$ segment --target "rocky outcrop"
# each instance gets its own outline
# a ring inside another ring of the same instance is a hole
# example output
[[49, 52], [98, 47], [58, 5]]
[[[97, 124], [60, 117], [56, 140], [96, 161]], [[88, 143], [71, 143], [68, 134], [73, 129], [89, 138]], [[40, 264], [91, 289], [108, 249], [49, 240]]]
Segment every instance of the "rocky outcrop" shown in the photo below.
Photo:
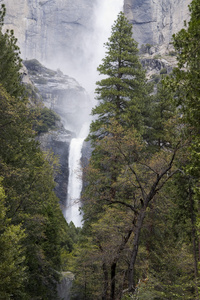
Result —
[[171, 65], [166, 59], [162, 58], [158, 59], [159, 58], [142, 58], [141, 61], [141, 63], [143, 67], [146, 71], [147, 75], [147, 78], [151, 78], [152, 75], [157, 74], [162, 74], [163, 71], [163, 74], [168, 74], [172, 71], [172, 67]]
[[34, 59], [34, 60], [23, 61], [28, 71], [29, 76], [32, 81], [42, 97], [44, 105], [54, 111], [60, 116], [65, 128], [75, 133], [78, 133], [85, 119], [89, 115], [91, 107], [90, 99], [84, 88], [83, 89], [75, 79], [63, 74], [60, 70], [54, 71], [47, 68]]
[[68, 186], [68, 174], [69, 176], [68, 167], [68, 161], [69, 147], [71, 139], [73, 136], [73, 134], [64, 129], [60, 129], [60, 130], [51, 131], [46, 133], [41, 134], [38, 136], [38, 140], [40, 143], [41, 149], [45, 151], [49, 150], [53, 152], [58, 158], [59, 168], [59, 170], [56, 175], [55, 180], [56, 183], [55, 192], [60, 201], [60, 205], [63, 212], [65, 211]]
[[133, 37], [140, 45], [149, 43], [148, 44], [164, 46], [164, 50], [167, 48], [171, 40], [172, 35], [180, 30], [184, 25], [184, 20], [189, 20], [189, 13], [188, 6], [191, 2], [191, 0], [124, 0], [124, 10], [125, 14], [130, 21], [133, 25]]

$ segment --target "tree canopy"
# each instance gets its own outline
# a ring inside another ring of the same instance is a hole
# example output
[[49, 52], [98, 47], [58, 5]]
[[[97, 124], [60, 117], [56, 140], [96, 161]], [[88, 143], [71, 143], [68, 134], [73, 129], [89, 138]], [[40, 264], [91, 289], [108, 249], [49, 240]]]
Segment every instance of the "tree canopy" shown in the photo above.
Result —
[[128, 22], [122, 11], [119, 15], [112, 28], [111, 36], [106, 44], [105, 42], [106, 53], [105, 57], [102, 61], [102, 63], [98, 68], [100, 75], [103, 75], [103, 79], [97, 82], [96, 94], [97, 94], [98, 105], [92, 110], [92, 115], [97, 116], [97, 118], [91, 125], [90, 136], [92, 140], [100, 137], [104, 137], [107, 133], [107, 128], [113, 119], [118, 121], [118, 123], [129, 128], [133, 123], [136, 128], [141, 128], [144, 124], [145, 105], [149, 98], [149, 92], [150, 90], [145, 77], [145, 72], [143, 69], [139, 60], [137, 44], [132, 37], [132, 27]]

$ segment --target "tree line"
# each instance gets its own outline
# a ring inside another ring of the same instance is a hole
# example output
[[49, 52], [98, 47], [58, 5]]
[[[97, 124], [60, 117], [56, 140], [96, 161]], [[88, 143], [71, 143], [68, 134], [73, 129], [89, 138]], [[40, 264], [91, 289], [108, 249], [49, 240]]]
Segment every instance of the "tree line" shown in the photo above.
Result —
[[200, 299], [199, 278], [200, 245], [199, 240], [199, 178], [200, 162], [199, 158], [200, 132], [200, 88], [200, 6], [199, 1], [193, 0], [189, 6], [191, 18], [182, 30], [173, 36], [173, 43], [177, 59], [177, 66], [170, 75], [163, 75], [156, 88], [151, 80], [147, 80], [145, 72], [140, 63], [137, 44], [132, 37], [132, 27], [121, 11], [112, 28], [111, 36], [105, 44], [106, 54], [97, 70], [104, 77], [97, 82], [96, 92], [98, 104], [91, 110], [95, 120], [91, 123], [89, 138], [93, 150], [89, 164], [85, 171], [86, 186], [82, 195], [84, 224], [74, 249], [67, 258], [68, 267], [76, 274], [72, 292], [71, 299], [103, 300], [136, 299]]

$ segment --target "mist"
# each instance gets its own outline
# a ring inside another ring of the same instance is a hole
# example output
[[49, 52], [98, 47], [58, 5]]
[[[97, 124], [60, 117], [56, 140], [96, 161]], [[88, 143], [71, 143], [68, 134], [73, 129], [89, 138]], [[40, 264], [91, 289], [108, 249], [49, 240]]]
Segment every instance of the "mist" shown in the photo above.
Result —
[[[64, 122], [66, 129], [70, 130], [76, 133], [81, 129], [81, 123], [83, 123], [91, 111], [91, 107], [95, 105], [94, 97], [95, 84], [99, 77], [97, 68], [105, 54], [105, 49], [103, 46], [107, 41], [111, 33], [111, 27], [116, 19], [118, 14], [123, 8], [123, 0], [74, 0], [30, 1], [19, 0], [16, 5], [16, 0], [4, 0], [8, 11], [7, 15], [6, 28], [13, 28], [18, 39], [18, 44], [21, 50], [21, 55], [24, 60], [36, 59], [46, 67], [55, 70], [59, 69], [65, 74], [75, 79], [85, 90], [80, 99], [71, 93], [70, 78], [69, 85], [63, 88], [69, 89], [66, 93], [66, 99], [62, 101], [65, 111], [69, 110], [70, 114]], [[73, 125], [77, 122], [77, 128]], [[20, 18], [23, 14], [24, 18]]]
[[[56, 52], [54, 56], [48, 57], [45, 63], [48, 67], [55, 70], [59, 68], [63, 73], [75, 78], [80, 85], [85, 89], [88, 98], [87, 103], [81, 110], [77, 108], [75, 115], [71, 116], [72, 122], [72, 128], [67, 121], [67, 129], [74, 131], [78, 137], [82, 127], [87, 123], [87, 134], [89, 131], [89, 125], [91, 121], [91, 117], [90, 115], [92, 107], [96, 106], [95, 95], [96, 80], [99, 80], [99, 75], [97, 69], [105, 55], [105, 50], [104, 43], [106, 43], [111, 34], [111, 28], [115, 21], [119, 12], [123, 10], [123, 0], [94, 0], [92, 9], [92, 13], [88, 21], [87, 28], [83, 29], [78, 28], [76, 32], [73, 35], [73, 42], [66, 48], [66, 42], [64, 48], [60, 47], [58, 52]], [[73, 103], [78, 100], [72, 99]]]
[[55, 53], [55, 56], [49, 61], [47, 61], [47, 64], [54, 69], [59, 68], [63, 73], [75, 78], [80, 84], [80, 85], [84, 87], [91, 97], [94, 97], [95, 84], [98, 79], [98, 75], [97, 68], [105, 54], [104, 44], [108, 39], [111, 33], [111, 27], [116, 19], [119, 12], [123, 10], [123, 0], [96, 0], [93, 6], [93, 13], [90, 20], [91, 24], [89, 30], [87, 29], [78, 34], [74, 34], [73, 48], [72, 51], [65, 51], [65, 49], [62, 49], [62, 54], [60, 51], [57, 57]]

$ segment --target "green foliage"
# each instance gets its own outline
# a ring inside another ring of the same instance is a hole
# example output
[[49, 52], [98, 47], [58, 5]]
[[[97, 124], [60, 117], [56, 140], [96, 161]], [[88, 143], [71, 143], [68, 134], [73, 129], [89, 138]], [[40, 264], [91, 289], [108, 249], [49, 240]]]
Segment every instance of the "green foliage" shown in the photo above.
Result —
[[33, 128], [39, 134], [41, 133], [48, 132], [49, 128], [51, 130], [56, 128], [56, 122], [60, 120], [60, 118], [55, 112], [50, 109], [46, 108], [48, 107], [44, 107], [42, 108], [33, 112], [36, 114], [36, 123]]
[[160, 70], [160, 75], [162, 75], [167, 74], [167, 70], [168, 69], [164, 68]]
[[[70, 239], [69, 228], [62, 214], [58, 200], [53, 190], [55, 186], [53, 178], [58, 167], [57, 161], [51, 154], [42, 152], [35, 140], [35, 133], [32, 128], [35, 111], [31, 110], [24, 95], [24, 90], [21, 85], [19, 70], [21, 66], [21, 61], [13, 32], [3, 34], [0, 29], [0, 154], [0, 175], [2, 179], [0, 190], [0, 299], [34, 299], [53, 300], [57, 299], [57, 292], [56, 287], [62, 265], [62, 251], [71, 251], [73, 242], [67, 240]], [[42, 109], [42, 119], [44, 127], [53, 127], [58, 117], [48, 109]], [[5, 13], [4, 5], [0, 11], [1, 24], [2, 26]]]
[[159, 74], [154, 74], [150, 76], [152, 77], [151, 78], [156, 84], [160, 81], [161, 77]]
[[4, 24], [4, 20], [6, 13], [6, 11], [5, 4], [3, 4], [1, 5], [0, 16], [0, 27], [2, 31], [2, 27]]
[[7, 218], [6, 214], [8, 209], [5, 205], [5, 195], [1, 182], [0, 189], [0, 279], [1, 277], [0, 286], [0, 299], [11, 299], [13, 294], [20, 298], [23, 294], [23, 290], [26, 278], [25, 255], [23, 243], [25, 236], [24, 230], [23, 230], [21, 225], [12, 225], [11, 220]]
[[20, 75], [19, 71], [22, 65], [21, 64], [20, 51], [18, 46], [17, 45], [17, 39], [15, 38], [13, 30], [10, 31], [8, 30], [3, 34], [1, 29], [4, 21], [5, 12], [5, 6], [3, 5], [1, 6], [0, 25], [0, 47], [1, 51], [0, 60], [0, 83], [6, 88], [7, 92], [9, 92], [11, 96], [20, 97], [23, 91], [23, 87], [21, 83]]
[[145, 44], [142, 44], [140, 49], [140, 53], [144, 54], [145, 53], [149, 53], [149, 51], [152, 46], [151, 44], [147, 43], [148, 44], [143, 45]]
[[[90, 243], [97, 247], [97, 253], [100, 265], [97, 271], [102, 278], [102, 288], [108, 294], [112, 291], [118, 298], [123, 289], [126, 289], [129, 279], [127, 275], [129, 264], [132, 259], [132, 253], [134, 253], [133, 245], [137, 243], [134, 238], [141, 233], [137, 232], [138, 228], [143, 228], [136, 222], [140, 222], [139, 216], [143, 214], [144, 208], [147, 212], [152, 209], [153, 204], [148, 206], [147, 199], [153, 193], [157, 176], [163, 172], [171, 158], [170, 152], [164, 150], [164, 146], [157, 154], [152, 154], [146, 142], [142, 141], [141, 137], [137, 131], [133, 128], [124, 130], [122, 126], [113, 122], [109, 129], [110, 135], [99, 140], [96, 147], [98, 150], [93, 152], [88, 170], [88, 185], [86, 188], [83, 199], [84, 203], [84, 228], [86, 232], [91, 238]], [[168, 174], [168, 176], [162, 178], [160, 183], [157, 188], [160, 189], [170, 177], [174, 173], [174, 168]], [[144, 269], [142, 273], [138, 273], [139, 267], [135, 265], [137, 271], [134, 275], [135, 284], [146, 273]], [[97, 159], [96, 153], [104, 154], [102, 161]], [[100, 298], [100, 290], [98, 289], [98, 297]], [[111, 287], [115, 281], [115, 288]], [[172, 147], [169, 151], [173, 151]], [[146, 199], [144, 195], [148, 195]]]
[[[194, 133], [197, 127], [188, 126], [188, 114], [183, 116], [184, 108], [184, 103], [193, 91], [190, 86], [182, 87], [182, 78], [184, 83], [188, 83], [182, 74], [186, 74], [185, 65], [181, 66], [182, 70], [176, 70], [172, 78], [165, 77], [166, 86], [163, 82], [158, 84], [156, 95], [150, 96], [151, 90], [146, 83], [145, 76], [138, 61], [136, 43], [131, 39], [132, 33], [129, 25], [121, 12], [112, 29], [111, 37], [106, 45], [107, 52], [102, 64], [98, 67], [99, 73], [107, 76], [97, 83], [97, 99], [100, 103], [93, 109], [93, 113], [96, 117], [92, 124], [89, 138], [92, 140], [93, 150], [89, 165], [86, 171], [87, 184], [83, 196], [84, 225], [82, 233], [83, 237], [79, 241], [76, 249], [71, 255], [69, 260], [76, 275], [74, 290], [74, 299], [181, 299], [198, 299], [198, 272], [197, 253], [198, 249], [197, 228], [197, 214], [199, 210], [198, 193], [195, 194], [194, 184], [199, 173], [199, 167], [190, 169], [190, 175], [186, 174], [185, 167], [188, 161], [188, 153], [192, 154], [193, 161], [198, 161], [197, 148], [197, 139], [194, 139], [196, 148], [192, 144], [193, 153], [188, 146], [190, 139], [186, 134], [189, 130]], [[174, 79], [178, 79], [174, 87], [171, 83]], [[191, 179], [192, 170], [196, 177]], [[161, 73], [165, 74], [167, 70], [163, 69]], [[180, 73], [182, 77], [174, 77]], [[193, 114], [198, 116], [198, 110]]]
[[149, 100], [148, 96], [149, 88], [146, 82], [145, 73], [139, 61], [137, 44], [132, 37], [132, 27], [122, 12], [120, 13], [112, 28], [112, 32], [108, 42], [105, 43], [106, 51], [106, 55], [102, 63], [98, 68], [99, 73], [107, 77], [97, 82], [97, 86], [96, 91], [99, 104], [92, 110], [92, 114], [98, 116], [97, 120], [92, 122], [90, 132], [90, 136], [91, 140], [95, 140], [96, 137], [104, 137], [107, 133], [106, 126], [110, 126], [112, 118], [114, 119], [124, 126], [129, 127], [133, 125], [141, 131], [144, 124], [144, 115], [146, 110], [146, 106]]
[[51, 70], [44, 67], [38, 60], [34, 59], [30, 60], [23, 61], [24, 65], [26, 66], [29, 71], [30, 74], [32, 75], [36, 75], [35, 81], [36, 80], [38, 80], [38, 83], [41, 84], [45, 84], [46, 82], [46, 80], [40, 76], [40, 73], [46, 73], [49, 77], [54, 76], [56, 75], [56, 71]]
[[177, 56], [178, 62], [178, 68], [174, 69], [175, 83], [175, 87], [178, 93], [177, 102], [179, 106], [181, 103], [181, 110], [184, 114], [184, 116], [189, 124], [198, 130], [199, 130], [200, 126], [200, 114], [199, 116], [200, 108], [200, 93], [198, 88], [199, 76], [199, 65], [200, 59], [199, 46], [200, 26], [199, 19], [196, 17], [199, 16], [199, 10], [200, 10], [198, 1], [192, 1], [190, 8], [191, 14], [191, 18], [187, 29], [182, 29], [180, 32], [173, 36], [174, 40], [174, 46], [179, 55]]
[[176, 51], [170, 51], [169, 54], [169, 56], [177, 56], [177, 55]]
[[41, 102], [42, 98], [38, 92], [37, 88], [34, 85], [30, 84], [25, 84], [24, 87], [25, 91], [24, 92], [24, 96], [28, 98], [30, 102], [34, 105], [36, 105]]
[[[187, 189], [184, 184], [187, 184], [187, 180], [183, 180], [182, 175], [177, 174], [174, 178], [164, 189], [159, 195], [154, 203], [151, 211], [149, 211], [143, 228], [141, 240], [141, 247], [138, 255], [137, 268], [139, 274], [140, 281], [138, 285], [138, 299], [166, 299], [182, 299], [184, 294], [185, 299], [196, 299], [192, 249], [191, 244], [191, 236], [190, 205], [187, 193]], [[162, 207], [159, 202], [161, 198]]]
[[185, 124], [185, 133], [190, 141], [188, 163], [186, 167], [187, 174], [191, 176], [195, 183], [193, 187], [193, 191], [197, 192], [199, 183], [200, 168], [199, 149], [199, 145], [200, 141], [199, 137], [200, 123], [200, 94], [199, 85], [200, 71], [199, 67], [200, 63], [200, 53], [199, 49], [200, 31], [200, 6], [199, 1], [193, 0], [191, 3], [190, 8], [191, 18], [186, 28], [182, 29], [180, 32], [173, 36], [174, 40], [174, 46], [178, 54], [178, 67], [174, 71], [173, 77], [169, 82], [171, 86], [176, 92], [176, 103], [182, 115], [182, 120]]
[[[200, 73], [199, 69], [200, 59], [199, 43], [200, 37], [200, 6], [199, 1], [194, 0], [191, 2], [190, 9], [191, 17], [189, 23], [179, 32], [173, 36], [174, 47], [177, 53], [178, 66], [174, 70], [172, 76], [166, 80], [166, 84], [175, 92], [175, 103], [181, 117], [180, 123], [181, 123], [182, 132], [187, 139], [188, 147], [183, 165], [185, 174], [187, 191], [186, 195], [189, 200], [190, 221], [192, 228], [190, 232], [192, 238], [191, 242], [193, 249], [193, 255], [194, 273], [196, 286], [194, 287], [196, 298], [199, 298], [199, 292], [198, 288], [199, 280], [199, 261], [197, 252], [198, 252], [199, 237], [197, 233], [199, 229], [199, 220], [198, 218], [200, 210], [199, 201], [199, 177], [200, 171], [199, 147], [200, 113], [200, 98], [199, 83]], [[180, 203], [180, 213], [183, 209], [185, 205], [185, 196]]]
[[32, 124], [29, 121], [29, 110], [25, 104], [11, 97], [1, 87], [0, 94], [1, 101], [0, 122], [2, 128], [0, 153], [1, 161], [1, 174], [4, 178], [3, 183], [7, 198], [6, 198], [9, 209], [7, 213], [13, 224], [22, 224], [26, 234], [23, 245], [25, 248], [25, 260], [27, 268], [27, 278], [25, 290], [31, 297], [45, 295], [42, 299], [56, 299], [55, 290], [58, 277], [57, 272], [60, 271], [61, 265], [60, 257], [61, 255], [61, 241], [60, 236], [61, 232], [60, 227], [65, 228], [65, 221], [59, 207], [58, 201], [53, 191], [54, 186], [53, 177], [53, 170], [48, 161], [54, 166], [54, 163], [49, 156], [45, 158], [34, 140], [34, 136], [31, 129]]
[[157, 93], [152, 97], [151, 108], [149, 114], [150, 115], [149, 120], [148, 128], [146, 130], [145, 140], [147, 141], [150, 147], [155, 150], [161, 148], [166, 147], [171, 147], [174, 142], [176, 142], [176, 138], [179, 136], [178, 127], [176, 130], [177, 123], [176, 108], [172, 101], [171, 101], [173, 94], [170, 90], [165, 87], [162, 82], [157, 84]]

